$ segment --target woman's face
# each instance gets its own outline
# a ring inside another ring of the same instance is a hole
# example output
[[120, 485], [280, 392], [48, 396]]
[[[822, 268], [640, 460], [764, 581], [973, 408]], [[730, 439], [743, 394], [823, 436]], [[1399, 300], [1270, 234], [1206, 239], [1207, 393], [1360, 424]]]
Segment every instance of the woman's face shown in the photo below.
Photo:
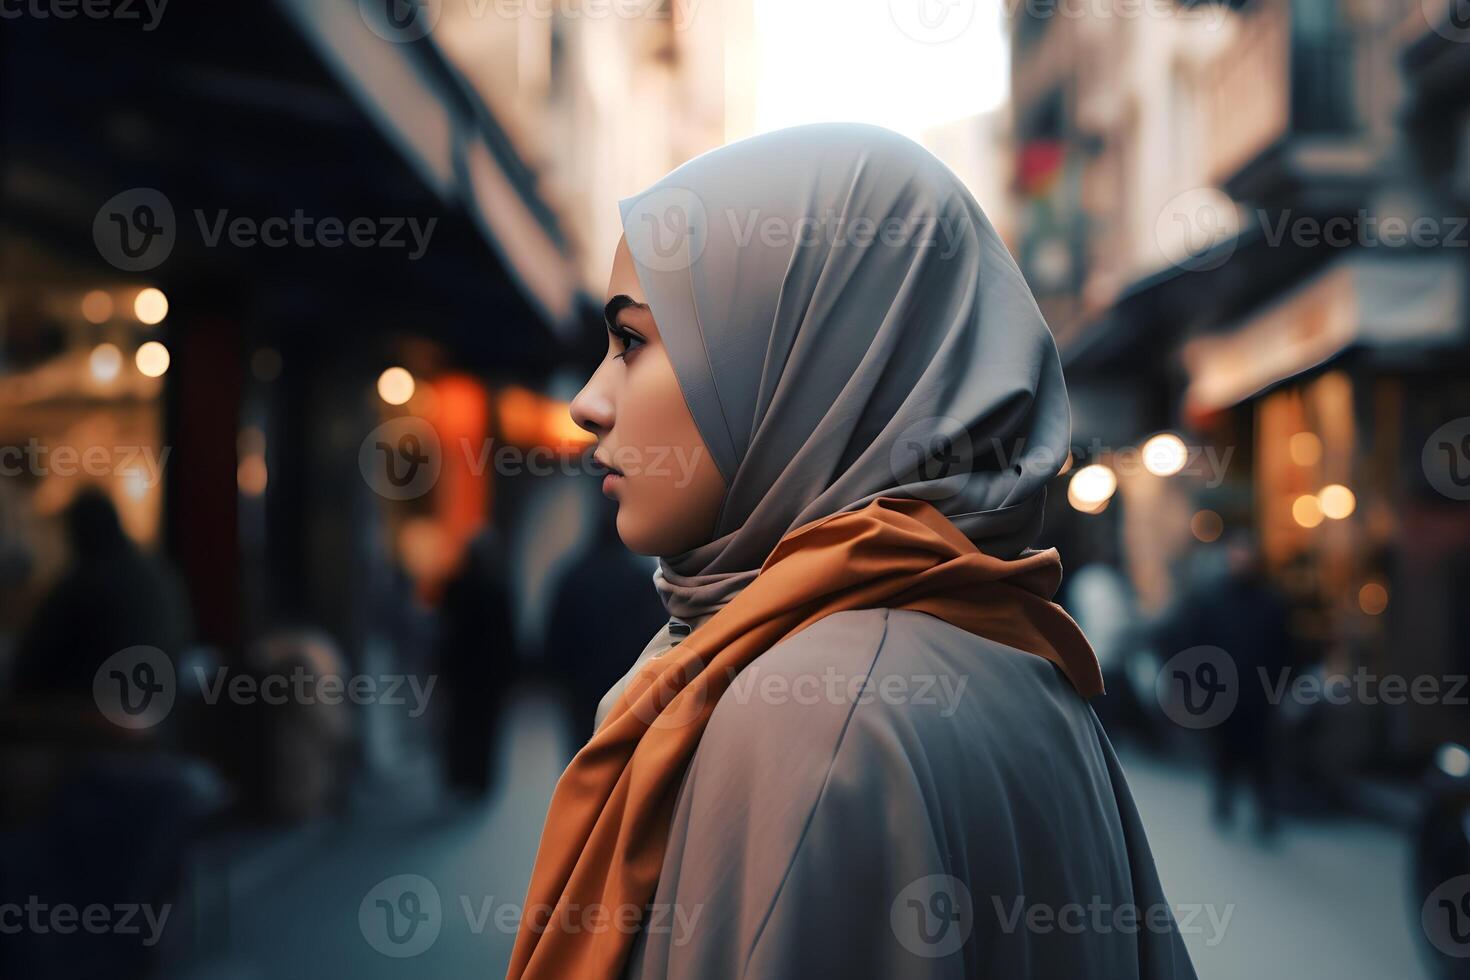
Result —
[[619, 240], [607, 291], [608, 345], [603, 361], [569, 406], [574, 421], [598, 437], [594, 458], [619, 474], [604, 482], [605, 492], [618, 501], [617, 528], [622, 541], [636, 554], [674, 556], [711, 540], [726, 486], [693, 421], [635, 271], [625, 238]]

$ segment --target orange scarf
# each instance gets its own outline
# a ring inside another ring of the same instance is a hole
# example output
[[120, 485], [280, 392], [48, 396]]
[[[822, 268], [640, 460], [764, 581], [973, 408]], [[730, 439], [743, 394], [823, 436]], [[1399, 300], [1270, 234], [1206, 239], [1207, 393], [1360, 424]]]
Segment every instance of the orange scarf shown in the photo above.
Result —
[[572, 760], [558, 782], [550, 806], [507, 976], [508, 980], [617, 980], [626, 965], [644, 906], [652, 900], [660, 873], [677, 791], [716, 703], [739, 671], [779, 641], [841, 610], [884, 607], [925, 612], [981, 636], [1052, 661], [1084, 698], [1103, 692], [1096, 656], [1077, 624], [1051, 598], [1060, 584], [1061, 564], [1055, 548], [1007, 561], [983, 554], [932, 505], [922, 500], [879, 497], [861, 509], [824, 517], [791, 531], [781, 539], [756, 576], [731, 602], [663, 656], [648, 661], [620, 696], [602, 726]]

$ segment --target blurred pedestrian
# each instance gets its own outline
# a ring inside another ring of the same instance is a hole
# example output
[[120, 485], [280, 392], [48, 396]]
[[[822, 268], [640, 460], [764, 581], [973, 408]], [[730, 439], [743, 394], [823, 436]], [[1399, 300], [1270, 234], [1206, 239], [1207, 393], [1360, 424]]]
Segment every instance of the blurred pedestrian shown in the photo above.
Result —
[[192, 633], [192, 621], [181, 579], [165, 559], [144, 554], [123, 531], [114, 504], [102, 490], [91, 488], [81, 491], [64, 513], [71, 564], [40, 604], [18, 644], [12, 693], [20, 697], [92, 697], [94, 677], [104, 661], [122, 649], [139, 645], [157, 647], [176, 664]]
[[502, 543], [497, 529], [487, 526], [470, 539], [460, 564], [445, 588], [442, 607], [444, 629], [440, 649], [440, 688], [448, 702], [443, 732], [447, 782], [452, 789], [473, 798], [484, 797], [495, 782], [496, 736], [506, 693], [518, 675], [521, 660], [515, 638]]
[[1257, 830], [1264, 839], [1273, 835], [1278, 825], [1279, 797], [1279, 719], [1269, 693], [1279, 686], [1281, 672], [1292, 665], [1287, 602], [1266, 578], [1258, 548], [1248, 531], [1237, 530], [1223, 544], [1223, 568], [1215, 574], [1198, 573], [1187, 584], [1164, 629], [1171, 654], [1199, 645], [1223, 649], [1234, 664], [1239, 692], [1235, 705], [1220, 723], [1209, 729], [1214, 772], [1214, 816], [1221, 825], [1230, 823], [1244, 783], [1249, 783], [1256, 803]]
[[637, 558], [618, 537], [614, 512], [598, 509], [594, 518], [593, 539], [586, 551], [567, 566], [556, 587], [546, 641], [547, 659], [569, 701], [574, 744], [578, 748], [592, 736], [599, 701], [629, 668], [651, 634], [669, 619], [652, 581], [652, 566]]

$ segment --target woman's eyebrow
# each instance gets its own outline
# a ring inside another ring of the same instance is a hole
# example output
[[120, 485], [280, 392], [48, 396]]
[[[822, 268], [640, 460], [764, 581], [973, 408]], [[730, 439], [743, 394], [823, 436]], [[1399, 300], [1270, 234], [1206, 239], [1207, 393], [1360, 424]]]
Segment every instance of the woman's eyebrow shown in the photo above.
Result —
[[649, 311], [649, 305], [634, 301], [631, 297], [625, 294], [618, 294], [611, 298], [606, 305], [604, 311], [604, 318], [608, 329], [616, 331], [624, 328], [617, 323], [617, 316], [623, 309], [631, 307], [644, 311]]

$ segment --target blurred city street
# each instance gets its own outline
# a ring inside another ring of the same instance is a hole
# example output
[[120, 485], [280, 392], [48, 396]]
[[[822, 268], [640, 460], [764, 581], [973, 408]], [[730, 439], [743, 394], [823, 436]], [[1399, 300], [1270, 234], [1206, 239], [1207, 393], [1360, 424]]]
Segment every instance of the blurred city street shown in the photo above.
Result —
[[[217, 907], [205, 915], [212, 924], [197, 936], [199, 956], [182, 949], [164, 974], [172, 980], [310, 980], [329, 972], [354, 978], [499, 976], [509, 955], [513, 931], [496, 927], [496, 914], [511, 915], [523, 898], [546, 804], [570, 746], [557, 703], [532, 690], [520, 697], [509, 714], [503, 748], [507, 782], [486, 805], [437, 814], [401, 787], [355, 805], [345, 827], [332, 833], [294, 832], [283, 841], [257, 841], [232, 859], [227, 917]], [[1424, 975], [1413, 944], [1407, 882], [1409, 850], [1401, 834], [1354, 818], [1287, 822], [1275, 843], [1264, 847], [1243, 829], [1221, 831], [1210, 825], [1208, 785], [1203, 773], [1126, 748], [1120, 752], [1158, 860], [1166, 889], [1202, 980], [1300, 980], [1309, 976], [1347, 980], [1406, 980]], [[408, 873], [431, 882], [440, 906], [437, 937], [423, 951], [404, 959], [386, 955], [374, 921], [358, 918], [362, 902], [379, 882]]]
[[1279, 839], [1265, 848], [1240, 826], [1223, 833], [1211, 826], [1206, 772], [1162, 762], [1133, 751], [1121, 755], [1159, 866], [1165, 890], [1175, 908], [1208, 903], [1231, 916], [1217, 943], [1206, 915], [1199, 915], [1185, 938], [1201, 980], [1232, 980], [1245, 977], [1279, 980], [1313, 977], [1376, 980], [1424, 976], [1411, 931], [1419, 909], [1409, 898], [1410, 849], [1402, 835], [1384, 827], [1353, 818], [1284, 822]]
[[[272, 0], [242, 5], [0, 0], [0, 980], [246, 980], [504, 976], [555, 781], [635, 671], [744, 590], [803, 523], [909, 496], [930, 502], [986, 559], [1052, 562], [1033, 608], [1072, 638], [1070, 662], [1127, 771], [1167, 899], [1204, 980], [1470, 978], [1470, 216], [1470, 31], [1465, 0], [886, 0], [557, 0]], [[577, 861], [629, 827], [622, 809], [604, 823], [579, 817], [550, 864], [591, 874], [539, 876], [550, 908], [598, 877], [637, 874], [637, 860]], [[1112, 955], [1045, 951], [1107, 975], [1138, 950]], [[842, 135], [843, 153], [783, 140], [799, 129]], [[1074, 702], [1087, 750], [1044, 754], [1099, 764], [1090, 720]], [[531, 965], [565, 964], [554, 931]], [[718, 805], [721, 818], [800, 811]], [[1098, 831], [1090, 804], [1056, 810]], [[939, 790], [981, 786], [964, 767]], [[1172, 934], [1159, 956], [1187, 974]], [[1036, 745], [962, 737], [963, 748]]]

